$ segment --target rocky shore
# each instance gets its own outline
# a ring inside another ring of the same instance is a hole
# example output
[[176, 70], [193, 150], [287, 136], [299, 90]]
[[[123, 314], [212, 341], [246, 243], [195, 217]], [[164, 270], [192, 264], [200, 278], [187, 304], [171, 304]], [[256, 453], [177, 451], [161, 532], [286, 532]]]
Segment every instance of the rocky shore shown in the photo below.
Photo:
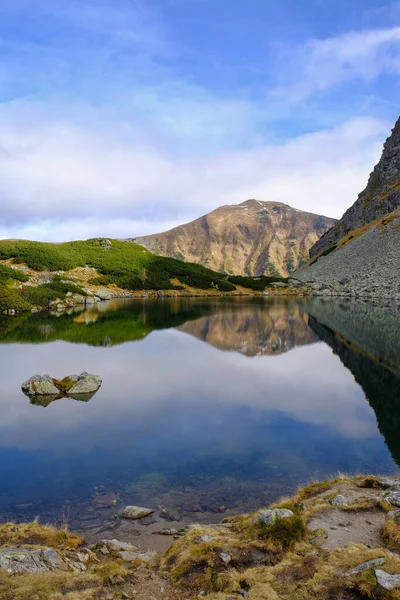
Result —
[[[242, 598], [249, 600], [303, 600], [314, 598], [323, 600], [365, 598], [377, 600], [397, 600], [400, 596], [400, 477], [360, 476], [353, 477], [340, 476], [333, 480], [313, 483], [298, 490], [297, 494], [251, 514], [228, 517], [214, 525], [192, 525], [181, 531], [165, 530], [165, 536], [171, 540], [171, 546], [159, 556], [126, 540], [118, 540], [109, 535], [87, 546], [84, 539], [64, 528], [59, 529], [34, 523], [0, 525], [0, 600], [19, 599], [54, 600], [65, 597], [69, 600], [111, 600], [135, 598], [139, 600], [196, 600], [200, 598], [211, 600], [230, 600]], [[151, 509], [129, 506], [120, 516], [126, 519], [145, 519]]]

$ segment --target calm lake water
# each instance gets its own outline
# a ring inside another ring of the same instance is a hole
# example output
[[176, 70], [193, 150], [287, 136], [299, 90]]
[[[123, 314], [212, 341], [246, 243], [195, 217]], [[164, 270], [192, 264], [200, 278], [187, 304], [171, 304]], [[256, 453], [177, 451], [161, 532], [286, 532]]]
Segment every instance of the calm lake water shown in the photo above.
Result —
[[[340, 471], [394, 473], [400, 463], [400, 338], [398, 309], [351, 301], [244, 299], [169, 299], [107, 302], [85, 311], [59, 316], [40, 313], [0, 319], [1, 420], [0, 425], [0, 520], [26, 520], [38, 515], [45, 521], [58, 521], [66, 512], [73, 528], [91, 531], [128, 504], [150, 506], [165, 511], [168, 518], [207, 520], [235, 512], [259, 508], [309, 480], [333, 475]], [[102, 376], [103, 387], [87, 403], [67, 398], [35, 405], [21, 391], [21, 383], [37, 372], [59, 378], [84, 370]]]

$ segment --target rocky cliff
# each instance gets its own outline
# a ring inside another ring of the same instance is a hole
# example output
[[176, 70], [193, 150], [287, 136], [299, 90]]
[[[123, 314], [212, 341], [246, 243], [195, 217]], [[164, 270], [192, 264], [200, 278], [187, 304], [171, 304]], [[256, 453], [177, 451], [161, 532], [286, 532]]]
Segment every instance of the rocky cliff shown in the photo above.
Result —
[[344, 214], [342, 218], [314, 244], [310, 251], [311, 258], [335, 244], [350, 232], [373, 221], [378, 218], [383, 216], [400, 207], [400, 117], [395, 125], [391, 135], [385, 142], [381, 158], [371, 174], [366, 188], [361, 192], [356, 201]]
[[223, 206], [196, 220], [163, 233], [133, 239], [157, 255], [167, 256], [190, 262], [200, 263], [217, 271], [230, 274], [255, 276], [266, 275], [287, 275], [308, 259], [309, 249], [336, 221], [327, 217], [301, 211], [281, 203], [247, 200], [241, 204]]
[[330, 288], [333, 292], [358, 296], [378, 296], [395, 299], [400, 298], [400, 278], [398, 266], [400, 259], [400, 118], [384, 146], [382, 157], [372, 173], [367, 186], [354, 204], [343, 216], [310, 250], [311, 259], [308, 265], [297, 270], [296, 277], [304, 282], [311, 282], [315, 289]]

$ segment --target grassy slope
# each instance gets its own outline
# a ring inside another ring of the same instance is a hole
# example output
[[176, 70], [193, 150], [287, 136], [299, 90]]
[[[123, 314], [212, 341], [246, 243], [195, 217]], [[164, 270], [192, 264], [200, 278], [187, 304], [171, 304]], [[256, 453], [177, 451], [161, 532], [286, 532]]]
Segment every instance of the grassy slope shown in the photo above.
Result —
[[[101, 285], [115, 284], [122, 289], [131, 290], [150, 289], [157, 290], [180, 289], [170, 281], [177, 278], [181, 283], [200, 289], [209, 289], [216, 285], [220, 291], [233, 291], [236, 287], [221, 275], [202, 266], [156, 256], [136, 244], [112, 240], [110, 248], [104, 248], [103, 238], [57, 244], [18, 240], [4, 240], [0, 242], [0, 260], [11, 259], [14, 264], [24, 264], [37, 271], [67, 271], [74, 268], [89, 265], [101, 273], [94, 283]], [[78, 289], [63, 289], [59, 281], [36, 288], [25, 288], [19, 291], [17, 286], [29, 279], [20, 271], [1, 266], [0, 273], [0, 310], [7, 308], [14, 308], [18, 310], [27, 310], [33, 305], [47, 306], [51, 300], [64, 297], [66, 292], [83, 293]]]

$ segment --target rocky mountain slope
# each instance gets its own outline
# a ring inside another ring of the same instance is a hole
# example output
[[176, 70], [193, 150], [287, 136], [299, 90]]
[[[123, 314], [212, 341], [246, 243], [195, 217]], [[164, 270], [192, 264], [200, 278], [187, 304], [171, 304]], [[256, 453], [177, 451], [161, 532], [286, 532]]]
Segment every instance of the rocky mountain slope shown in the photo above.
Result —
[[310, 251], [310, 256], [313, 257], [332, 246], [352, 231], [359, 227], [370, 223], [376, 219], [383, 216], [400, 207], [400, 117], [395, 125], [391, 135], [385, 142], [381, 158], [371, 174], [366, 188], [362, 191], [354, 204], [347, 210], [339, 221], [317, 241]]
[[301, 262], [308, 259], [309, 248], [336, 222], [330, 218], [294, 209], [283, 203], [258, 201], [253, 199], [240, 204], [223, 206], [200, 218], [166, 232], [133, 239], [157, 255], [172, 257], [189, 262], [199, 263], [216, 271], [239, 275], [259, 276], [264, 275], [281, 275], [286, 276], [297, 268]]
[[355, 203], [343, 216], [310, 250], [311, 259], [307, 265], [299, 269], [295, 276], [303, 282], [312, 282], [316, 287], [326, 286], [340, 293], [364, 296], [370, 295], [391, 298], [400, 298], [400, 278], [398, 266], [400, 259], [400, 118], [384, 146], [382, 157], [370, 176], [368, 184]]

